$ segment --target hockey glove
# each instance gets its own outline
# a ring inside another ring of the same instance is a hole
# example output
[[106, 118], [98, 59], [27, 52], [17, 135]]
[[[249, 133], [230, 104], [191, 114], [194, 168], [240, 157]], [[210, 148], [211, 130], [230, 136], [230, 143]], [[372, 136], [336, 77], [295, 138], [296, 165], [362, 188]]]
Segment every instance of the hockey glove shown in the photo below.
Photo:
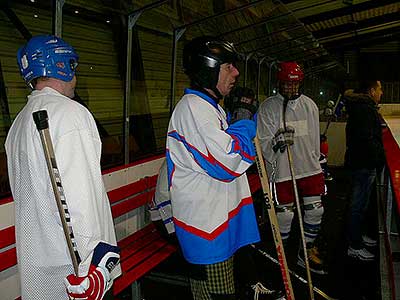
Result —
[[78, 277], [73, 274], [69, 275], [65, 280], [65, 283], [69, 299], [102, 300], [105, 294], [113, 284], [110, 273], [119, 262], [120, 257], [119, 253], [120, 249], [116, 246], [101, 242], [95, 247], [90, 267], [87, 276], [83, 277]]
[[243, 103], [240, 102], [237, 106], [236, 104], [233, 111], [230, 115], [230, 122], [228, 123], [232, 124], [240, 120], [256, 120], [255, 117], [257, 110], [257, 109], [253, 104]]
[[279, 150], [282, 154], [283, 153], [288, 145], [292, 145], [293, 143], [294, 133], [295, 131], [293, 127], [287, 125], [286, 129], [280, 128], [276, 133], [273, 139], [273, 150], [275, 153]]

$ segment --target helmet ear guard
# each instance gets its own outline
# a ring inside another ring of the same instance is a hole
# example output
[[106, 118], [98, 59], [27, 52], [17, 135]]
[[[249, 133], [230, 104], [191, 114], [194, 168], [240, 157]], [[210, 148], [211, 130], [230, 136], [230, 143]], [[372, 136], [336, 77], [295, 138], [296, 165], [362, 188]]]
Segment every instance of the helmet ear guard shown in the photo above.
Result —
[[60, 38], [52, 35], [39, 35], [30, 39], [27, 44], [19, 49], [17, 55], [17, 62], [19, 66], [21, 75], [28, 86], [34, 79], [41, 77], [49, 77], [58, 79], [69, 83], [75, 75], [79, 57], [78, 56], [73, 47]]

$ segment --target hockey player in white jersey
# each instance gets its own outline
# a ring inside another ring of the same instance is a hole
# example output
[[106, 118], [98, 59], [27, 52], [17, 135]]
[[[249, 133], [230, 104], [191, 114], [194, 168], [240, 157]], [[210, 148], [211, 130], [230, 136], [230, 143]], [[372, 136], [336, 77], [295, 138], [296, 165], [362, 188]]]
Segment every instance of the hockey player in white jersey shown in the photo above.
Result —
[[183, 54], [183, 64], [185, 72], [191, 80], [191, 88], [185, 90], [184, 95], [175, 108], [169, 123], [166, 152], [170, 192], [175, 229], [184, 257], [190, 264], [190, 282], [194, 300], [221, 300], [236, 299], [233, 274], [233, 255], [241, 247], [260, 240], [249, 184], [245, 173], [254, 161], [255, 151], [252, 141], [256, 132], [256, 123], [252, 120], [240, 120], [229, 126], [225, 112], [218, 103], [235, 85], [239, 72], [235, 65], [238, 55], [232, 44], [210, 37], [201, 37], [193, 40], [185, 46]]
[[[79, 57], [71, 46], [57, 36], [41, 35], [33, 37], [24, 47], [19, 48], [17, 59], [21, 74], [26, 84], [34, 90], [28, 97], [27, 103], [15, 119], [8, 134], [5, 145], [7, 155], [10, 184], [15, 206], [16, 247], [21, 287], [21, 296], [23, 300], [85, 299], [98, 300], [112, 298], [111, 286], [114, 279], [122, 273], [119, 263], [119, 250], [117, 246], [109, 202], [104, 186], [100, 169], [101, 141], [93, 118], [87, 109], [73, 100], [76, 81], [75, 75]], [[39, 110], [47, 110], [49, 118], [49, 129], [68, 207], [73, 231], [80, 259], [78, 274], [74, 274], [73, 265], [69, 254], [47, 168], [40, 137], [31, 114]]]
[[[322, 274], [326, 273], [317, 249], [313, 243], [319, 232], [322, 216], [324, 211], [321, 200], [321, 196], [324, 192], [324, 178], [319, 161], [320, 153], [319, 112], [314, 101], [300, 92], [300, 85], [304, 78], [304, 74], [300, 66], [294, 62], [283, 62], [279, 64], [277, 77], [279, 85], [279, 93], [266, 99], [260, 106], [258, 113], [258, 134], [266, 161], [268, 173], [273, 173], [271, 166], [276, 164], [275, 177], [277, 197], [279, 204], [276, 209], [281, 234], [284, 242], [288, 240], [294, 215], [294, 206], [295, 198], [288, 159], [285, 152], [288, 143], [291, 144], [295, 176], [299, 195], [303, 201], [304, 219], [304, 230], [311, 271]], [[298, 264], [304, 266], [304, 260], [299, 251]], [[284, 113], [284, 102], [287, 106]]]

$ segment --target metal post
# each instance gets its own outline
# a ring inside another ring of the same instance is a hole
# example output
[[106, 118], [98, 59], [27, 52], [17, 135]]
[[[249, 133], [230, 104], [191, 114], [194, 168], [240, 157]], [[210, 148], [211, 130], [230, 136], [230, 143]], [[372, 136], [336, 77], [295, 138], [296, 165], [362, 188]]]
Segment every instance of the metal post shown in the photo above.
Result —
[[129, 163], [129, 141], [130, 119], [130, 108], [131, 90], [132, 81], [131, 83], [132, 62], [132, 58], [133, 28], [136, 22], [140, 16], [142, 12], [141, 11], [136, 13], [130, 14], [128, 17], [128, 31], [127, 29], [128, 37], [127, 43], [126, 72], [125, 91], [124, 128], [124, 163], [127, 164]]
[[273, 66], [277, 65], [276, 64], [276, 61], [274, 61], [270, 63], [269, 67], [269, 71], [268, 86], [268, 95], [269, 97], [272, 93], [271, 94], [272, 84], [272, 70]]
[[178, 42], [186, 30], [186, 28], [176, 28], [178, 29], [174, 29], [173, 36], [173, 46], [172, 53], [171, 74], [171, 78], [170, 95], [169, 116], [173, 115], [172, 114], [175, 102], [175, 95], [176, 75], [176, 68], [177, 54]]
[[245, 66], [244, 75], [244, 84], [243, 84], [245, 88], [247, 86], [247, 82], [248, 68], [248, 62], [251, 57], [254, 54], [252, 53], [251, 53], [247, 55], [245, 59], [245, 64], [244, 68]]
[[257, 84], [256, 88], [257, 94], [256, 98], [259, 102], [259, 89], [260, 85], [261, 69], [261, 65], [263, 61], [264, 61], [266, 57], [265, 56], [258, 60], [257, 78]]
[[128, 33], [126, 60], [126, 69], [125, 92], [124, 115], [124, 163], [127, 164], [129, 163], [129, 141], [130, 119], [130, 103], [132, 88], [131, 89], [132, 81], [131, 83], [132, 61], [132, 48], [133, 38], [132, 36], [133, 32], [133, 28], [141, 15], [144, 11], [150, 10], [157, 7], [169, 2], [169, 0], [161, 0], [142, 7], [132, 12], [128, 16]]
[[65, 2], [65, 0], [54, 0], [53, 3], [53, 9], [52, 28], [53, 26], [52, 31], [55, 36], [62, 37], [62, 29], [63, 19], [62, 21], [63, 13], [63, 6]]

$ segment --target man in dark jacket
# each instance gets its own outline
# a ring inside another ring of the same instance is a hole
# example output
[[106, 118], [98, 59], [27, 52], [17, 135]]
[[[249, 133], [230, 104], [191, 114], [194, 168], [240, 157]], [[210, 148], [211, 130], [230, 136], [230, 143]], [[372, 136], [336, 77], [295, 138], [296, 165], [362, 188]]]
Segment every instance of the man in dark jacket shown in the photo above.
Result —
[[363, 225], [369, 202], [372, 187], [376, 177], [377, 171], [383, 167], [385, 160], [382, 138], [381, 122], [377, 106], [383, 93], [380, 81], [375, 80], [373, 81], [366, 81], [362, 83], [359, 90], [355, 92], [351, 90], [345, 91], [346, 105], [346, 109], [349, 116], [346, 127], [346, 142], [347, 146], [345, 158], [345, 165], [350, 169], [351, 173], [353, 187], [348, 226], [348, 234], [349, 242], [348, 255], [355, 258], [366, 261], [374, 259], [374, 255], [365, 248], [365, 246], [373, 246], [377, 242], [363, 234]]

